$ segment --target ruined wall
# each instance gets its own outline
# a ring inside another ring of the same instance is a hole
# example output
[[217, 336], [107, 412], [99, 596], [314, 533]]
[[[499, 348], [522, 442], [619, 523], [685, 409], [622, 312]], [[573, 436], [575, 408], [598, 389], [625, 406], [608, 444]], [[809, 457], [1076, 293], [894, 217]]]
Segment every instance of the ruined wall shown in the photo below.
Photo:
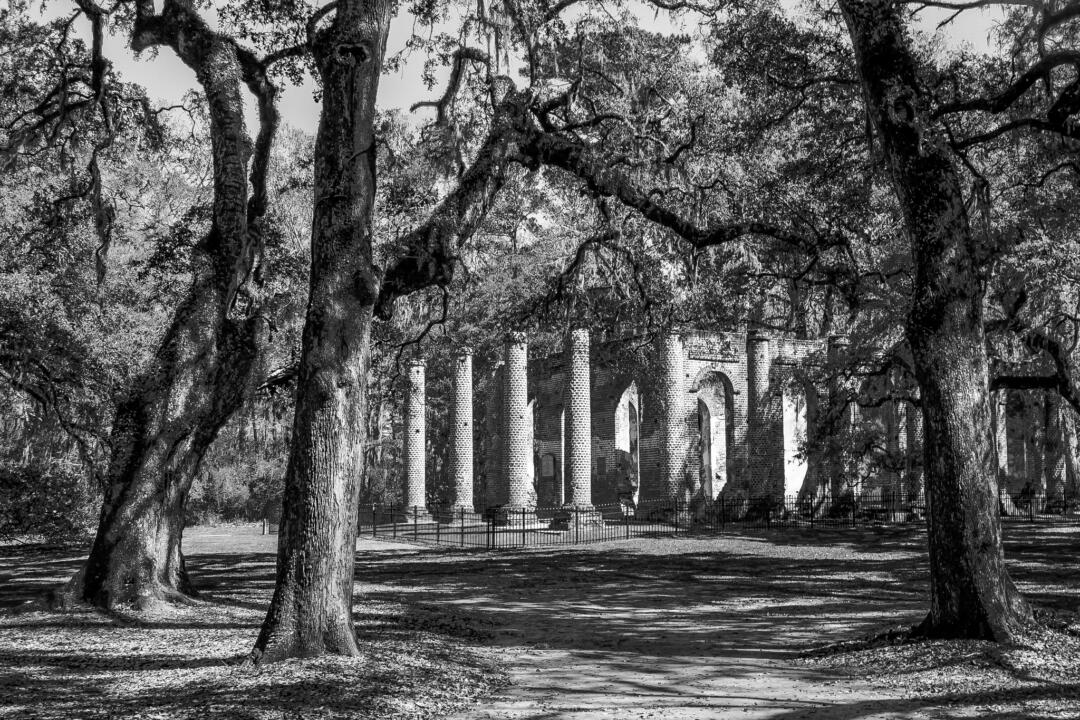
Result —
[[[828, 398], [819, 372], [828, 352], [825, 340], [801, 340], [757, 334], [688, 331], [666, 337], [641, 352], [641, 338], [627, 337], [615, 342], [594, 342], [589, 349], [589, 481], [592, 504], [602, 507], [672, 498], [739, 497], [828, 496], [831, 470], [820, 449], [806, 451], [806, 440]], [[527, 395], [530, 402], [527, 431], [531, 433], [530, 490], [538, 505], [552, 507], [570, 503], [574, 496], [570, 486], [568, 393], [571, 380], [568, 350], [528, 361]], [[515, 499], [507, 482], [505, 364], [491, 372], [482, 421], [476, 424], [478, 447], [484, 447], [483, 471], [486, 505], [505, 505]], [[902, 457], [917, 429], [908, 410], [892, 406], [882, 414], [890, 453]], [[903, 459], [898, 467], [863, 485], [859, 490], [881, 493], [887, 484], [894, 495], [919, 494], [915, 464]]]
[[[592, 504], [601, 506], [661, 499], [678, 494], [685, 498], [729, 492], [748, 492], [748, 409], [746, 335], [739, 333], [690, 332], [668, 338], [645, 363], [627, 348], [631, 340], [596, 344], [590, 352], [590, 472]], [[539, 505], [560, 505], [573, 498], [569, 486], [567, 409], [570, 366], [566, 353], [529, 360], [528, 394], [533, 403], [533, 460], [536, 498]], [[502, 421], [488, 417], [480, 425], [484, 438], [478, 438], [489, 450], [487, 468], [499, 467], [507, 461], [500, 456]], [[720, 440], [705, 462], [701, 426], [703, 420]], [[505, 504], [509, 499], [500, 479], [487, 483], [498, 490], [488, 493], [488, 504]], [[782, 441], [782, 429], [771, 428], [766, 440], [775, 446], [765, 452], [771, 459]], [[504, 368], [497, 368], [490, 386], [495, 393], [503, 394]], [[485, 404], [486, 413], [499, 412], [506, 400], [492, 397]], [[782, 472], [781, 467], [770, 459], [769, 473]]]
[[[844, 345], [755, 334], [686, 331], [649, 343], [640, 336], [593, 342], [578, 332], [579, 372], [574, 384], [582, 398], [588, 393], [586, 432], [580, 434], [587, 450], [579, 454], [578, 496], [570, 488], [569, 350], [544, 358], [529, 357], [526, 336], [510, 334], [498, 361], [473, 373], [468, 350], [455, 357], [448, 479], [455, 489], [455, 507], [557, 507], [574, 502], [612, 510], [617, 505], [671, 499], [760, 497], [873, 501], [915, 503], [922, 497], [921, 412], [911, 402], [886, 400], [837, 413], [848, 435], [827, 428], [825, 443], [807, 443], [812, 428], [823, 422], [834, 394], [851, 392], [851, 378], [828, 381], [823, 363], [843, 365]], [[1010, 495], [1051, 500], [1062, 498], [1077, 483], [1070, 465], [1076, 455], [1072, 411], [1046, 392], [999, 391], [991, 398], [1001, 489]], [[403, 485], [405, 505], [422, 509], [426, 501], [425, 364], [418, 360], [410, 364], [404, 411]], [[852, 457], [852, 432], [877, 437], [853, 473], [831, 457]], [[837, 477], [849, 476], [844, 494], [837, 492]], [[848, 453], [835, 454], [837, 438], [844, 438]], [[887, 387], [869, 395], [887, 398]]]

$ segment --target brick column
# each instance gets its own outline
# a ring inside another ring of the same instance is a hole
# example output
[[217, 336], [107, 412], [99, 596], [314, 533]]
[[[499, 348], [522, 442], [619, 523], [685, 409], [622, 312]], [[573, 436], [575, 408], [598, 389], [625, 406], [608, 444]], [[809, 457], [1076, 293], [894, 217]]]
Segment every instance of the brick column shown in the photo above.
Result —
[[899, 512], [904, 494], [902, 474], [898, 466], [901, 451], [900, 424], [899, 411], [896, 401], [889, 400], [882, 405], [882, 410], [884, 417], [884, 429], [886, 436], [886, 447], [888, 466], [882, 474], [883, 485], [882, 492], [882, 497], [887, 509], [890, 513]]
[[408, 378], [409, 382], [406, 396], [404, 426], [405, 424], [404, 453], [405, 483], [403, 504], [407, 517], [412, 518], [415, 507], [417, 519], [428, 519], [426, 508], [426, 449], [425, 362], [421, 360], [413, 360], [408, 367]]
[[528, 401], [527, 339], [523, 332], [512, 332], [507, 335], [505, 347], [503, 430], [502, 434], [506, 481], [508, 493], [507, 507], [513, 509], [535, 507], [535, 494], [532, 485], [532, 461], [533, 449], [530, 442], [531, 434]]
[[491, 392], [486, 395], [482, 418], [482, 434], [477, 438], [482, 452], [482, 504], [485, 509], [505, 503], [505, 465], [502, 452], [503, 444], [502, 432], [504, 427], [503, 416], [505, 412], [504, 391], [504, 369], [500, 361], [490, 376]]
[[560, 410], [559, 422], [560, 452], [558, 461], [556, 464], [556, 480], [555, 503], [562, 506], [566, 501], [566, 465], [567, 453], [566, 430], [566, 412], [564, 407]]
[[751, 334], [747, 339], [748, 433], [747, 431], [749, 466], [749, 492], [751, 497], [782, 496], [783, 476], [782, 467], [783, 457], [782, 434], [777, 435], [775, 407], [770, 390], [771, 359], [769, 338], [761, 334]]
[[660, 443], [661, 487], [665, 497], [685, 499], [687, 491], [685, 479], [685, 468], [688, 458], [688, 437], [686, 420], [685, 353], [682, 338], [677, 334], [669, 334], [662, 339], [660, 352], [661, 368], [660, 390], [662, 407], [662, 423]]
[[566, 504], [592, 509], [592, 444], [590, 368], [590, 342], [588, 329], [576, 329], [571, 332], [567, 346], [568, 366], [566, 395], [567, 471], [570, 488], [570, 495]]
[[473, 475], [474, 467], [473, 444], [473, 397], [472, 350], [464, 347], [455, 360], [454, 370], [453, 403], [451, 410], [451, 475], [455, 488], [455, 498], [454, 509], [473, 511]]
[[924, 497], [922, 465], [923, 434], [922, 429], [922, 413], [921, 408], [910, 402], [906, 405], [907, 413], [907, 424], [906, 422], [908, 460], [906, 474], [906, 482], [907, 498], [909, 502], [916, 503], [922, 501]]
[[1064, 446], [1061, 419], [1061, 405], [1060, 396], [1055, 392], [1046, 392], [1045, 397], [1045, 406], [1043, 467], [1044, 479], [1042, 485], [1047, 501], [1053, 503], [1063, 498], [1066, 481]]
[[[848, 381], [840, 376], [840, 369], [844, 362], [848, 346], [848, 340], [842, 336], [831, 336], [828, 340], [827, 356], [830, 373], [828, 381], [828, 417], [830, 422], [828, 443], [829, 493], [831, 500], [835, 503], [850, 495], [851, 491], [849, 467], [847, 452], [851, 439], [853, 409], [851, 405], [842, 408], [849, 390]], [[909, 434], [912, 426], [909, 422]]]
[[1042, 501], [1045, 497], [1044, 457], [1045, 445], [1046, 418], [1045, 411], [1045, 393], [1038, 393], [1033, 395], [1025, 406], [1024, 418], [1026, 431], [1025, 436], [1025, 487], [1029, 488], [1037, 502], [1036, 508], [1041, 508]]
[[992, 420], [997, 458], [997, 473], [999, 489], [1005, 489], [1007, 484], [1008, 468], [1007, 397], [1007, 390], [998, 390], [990, 393], [990, 400], [992, 412]]

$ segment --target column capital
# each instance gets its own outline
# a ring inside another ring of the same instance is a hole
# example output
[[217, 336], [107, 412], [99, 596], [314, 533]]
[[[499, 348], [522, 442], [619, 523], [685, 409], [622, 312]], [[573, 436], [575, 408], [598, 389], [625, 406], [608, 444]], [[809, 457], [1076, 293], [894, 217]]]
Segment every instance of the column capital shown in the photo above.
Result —
[[659, 347], [661, 352], [666, 354], [677, 353], [682, 353], [684, 349], [684, 335], [679, 332], [674, 331], [663, 334], [660, 338]]
[[827, 342], [829, 346], [844, 347], [850, 345], [850, 339], [847, 335], [841, 334], [828, 335]]

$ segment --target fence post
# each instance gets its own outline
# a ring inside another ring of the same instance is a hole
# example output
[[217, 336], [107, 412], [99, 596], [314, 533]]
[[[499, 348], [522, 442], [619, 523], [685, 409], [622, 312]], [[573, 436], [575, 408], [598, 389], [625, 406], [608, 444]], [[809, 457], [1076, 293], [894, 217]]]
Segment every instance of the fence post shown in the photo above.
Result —
[[464, 538], [465, 534], [464, 527], [464, 516], [465, 510], [463, 506], [460, 510], [460, 523], [459, 527], [460, 541], [460, 546], [464, 547]]
[[372, 513], [372, 538], [377, 537], [377, 529], [376, 504], [372, 503], [371, 507]]
[[624, 530], [625, 538], [629, 539], [630, 535], [628, 515], [624, 508], [623, 516], [624, 526]]
[[580, 514], [577, 510], [577, 506], [575, 504], [574, 509], [574, 543], [577, 544], [579, 543], [579, 528]]
[[438, 517], [438, 512], [437, 510], [433, 517], [435, 521], [436, 533], [436, 545], [441, 544], [441, 523]]
[[522, 546], [525, 547], [527, 543], [525, 522], [526, 524], [526, 510], [523, 506], [521, 509], [521, 532]]
[[398, 521], [397, 523], [396, 504], [391, 504], [391, 510], [393, 526], [393, 538], [396, 539], [397, 537], [397, 529]]
[[413, 539], [416, 540], [418, 536], [418, 506], [414, 505], [413, 508], [414, 521], [413, 524]]
[[1035, 498], [1033, 493], [1029, 500], [1029, 522], [1033, 523], [1035, 516]]

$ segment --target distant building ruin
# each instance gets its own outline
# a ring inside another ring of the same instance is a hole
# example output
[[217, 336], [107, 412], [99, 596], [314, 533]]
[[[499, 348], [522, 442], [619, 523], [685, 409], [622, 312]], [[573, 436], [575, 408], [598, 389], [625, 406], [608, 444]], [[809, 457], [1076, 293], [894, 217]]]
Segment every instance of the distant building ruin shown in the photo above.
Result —
[[[836, 402], [852, 380], [828, 376], [824, 367], [841, 365], [847, 347], [843, 339], [803, 340], [758, 333], [691, 331], [669, 334], [657, 342], [631, 336], [591, 344], [585, 329], [570, 333], [564, 353], [529, 360], [526, 335], [509, 333], [498, 366], [481, 371], [486, 381], [474, 397], [471, 353], [465, 349], [455, 361], [450, 458], [455, 509], [570, 507], [589, 513], [597, 508], [672, 500], [692, 502], [726, 496], [775, 502], [837, 502], [843, 495], [901, 508], [921, 499], [921, 417], [912, 402], [884, 396], [870, 406]], [[1065, 461], [1049, 459], [1047, 440], [1053, 441], [1053, 422], [1030, 423], [1031, 408], [995, 393], [995, 427], [1005, 490], [1016, 493], [1047, 475], [1047, 465]], [[406, 448], [406, 505], [423, 505], [424, 462], [417, 457], [418, 402], [422, 404], [423, 364], [411, 366]], [[838, 445], [860, 442], [877, 458], [871, 468], [855, 458], [839, 459]], [[1043, 481], [1032, 492], [1055, 490], [1056, 483]], [[858, 439], [872, 429], [873, 442]]]

